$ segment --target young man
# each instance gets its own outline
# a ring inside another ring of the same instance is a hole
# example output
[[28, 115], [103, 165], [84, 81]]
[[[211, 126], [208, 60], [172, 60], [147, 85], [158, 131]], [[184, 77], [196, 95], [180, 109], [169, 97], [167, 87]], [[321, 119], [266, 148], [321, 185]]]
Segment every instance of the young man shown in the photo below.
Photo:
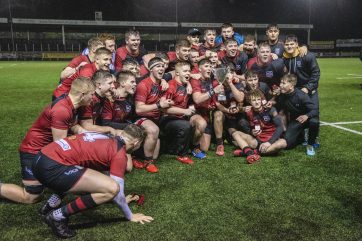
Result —
[[[53, 141], [56, 141], [67, 136], [70, 127], [75, 134], [84, 131], [79, 125], [76, 125], [76, 110], [82, 106], [86, 106], [90, 104], [94, 90], [94, 84], [87, 78], [77, 78], [72, 84], [69, 95], [63, 96], [57, 99], [47, 106], [30, 128], [19, 148], [20, 156], [22, 180], [24, 188], [13, 184], [2, 184], [0, 187], [0, 196], [4, 197], [13, 201], [21, 203], [35, 203], [39, 200], [43, 191], [43, 186], [34, 176], [31, 165], [34, 158], [41, 148]], [[59, 196], [54, 196], [54, 199], [59, 199]]]
[[[211, 63], [208, 59], [204, 59], [199, 62], [199, 67], [201, 78], [199, 79], [191, 79], [192, 93], [192, 98], [195, 105], [196, 111], [196, 115], [192, 116], [191, 120], [191, 124], [195, 129], [193, 141], [193, 155], [197, 158], [201, 159], [205, 158], [210, 145], [212, 130], [211, 124], [210, 115], [216, 107], [216, 95], [220, 93], [224, 90], [223, 85], [221, 85], [215, 80], [211, 78], [212, 70]], [[219, 121], [213, 125], [222, 125], [222, 121]]]
[[260, 43], [257, 52], [257, 56], [249, 60], [247, 66], [248, 70], [252, 70], [258, 73], [258, 77], [260, 82], [264, 82], [268, 85], [270, 89], [275, 90], [273, 89], [278, 89], [281, 77], [287, 72], [287, 68], [286, 68], [282, 59], [273, 60], [270, 47], [267, 43]]
[[219, 53], [219, 58], [222, 64], [226, 66], [231, 62], [235, 65], [235, 71], [239, 80], [245, 80], [245, 76], [244, 75], [247, 69], [247, 65], [248, 59], [247, 55], [244, 53], [239, 51], [238, 48], [237, 41], [233, 39], [227, 39], [225, 42], [225, 50], [220, 52]]
[[[105, 48], [106, 48], [112, 52], [112, 60], [110, 66], [109, 66], [111, 73], [114, 73], [115, 71], [115, 54], [116, 42], [115, 44], [116, 39], [114, 35], [109, 33], [101, 33], [98, 38], [103, 42]], [[89, 48], [87, 48], [83, 50], [82, 55], [87, 55], [89, 52]]]
[[235, 132], [231, 135], [241, 149], [234, 151], [234, 156], [246, 156], [247, 161], [250, 165], [260, 159], [259, 153], [264, 154], [268, 154], [275, 153], [282, 149], [284, 149], [287, 145], [286, 141], [280, 137], [283, 132], [283, 124], [275, 108], [265, 108], [261, 102], [265, 98], [260, 90], [252, 90], [249, 95], [249, 101], [251, 104], [252, 108], [246, 112], [247, 118], [252, 129], [252, 136], [239, 131]]
[[192, 48], [191, 48], [190, 52], [190, 56], [189, 57], [190, 61], [194, 68], [198, 68], [197, 67], [199, 61], [199, 57], [200, 57], [199, 53], [196, 49]]
[[147, 51], [143, 48], [140, 45], [141, 40], [139, 31], [134, 30], [130, 30], [125, 33], [125, 41], [126, 45], [118, 48], [116, 52], [115, 64], [115, 68], [117, 72], [121, 70], [122, 70], [122, 61], [129, 58], [135, 60], [140, 66], [144, 64], [143, 60], [143, 56], [147, 54]]
[[277, 24], [269, 24], [266, 29], [266, 34], [268, 42], [269, 46], [270, 45], [273, 58], [273, 59], [282, 58], [284, 50], [284, 44], [283, 42], [279, 40], [279, 36], [280, 32], [279, 27]]
[[247, 36], [246, 34], [245, 40], [243, 46], [243, 50], [245, 54], [247, 54], [249, 60], [257, 56], [257, 46], [255, 36], [253, 35], [248, 34]]
[[160, 124], [163, 134], [161, 142], [163, 152], [175, 155], [177, 155], [177, 160], [185, 164], [193, 164], [193, 161], [187, 156], [192, 134], [192, 128], [189, 120], [196, 110], [191, 106], [189, 106], [189, 95], [192, 92], [187, 92], [187, 85], [190, 79], [191, 68], [189, 62], [178, 62], [175, 67], [175, 79], [169, 81], [169, 87], [164, 96], [168, 99], [172, 100], [174, 104], [170, 108], [165, 109], [163, 117], [161, 117]]
[[111, 63], [112, 53], [107, 49], [103, 47], [98, 49], [97, 49], [95, 53], [95, 62], [84, 65], [82, 68], [68, 78], [64, 79], [57, 87], [54, 91], [53, 94], [53, 100], [69, 92], [71, 85], [74, 80], [79, 77], [86, 77], [91, 79], [94, 73], [98, 70], [102, 70], [109, 71], [109, 66]]
[[88, 131], [92, 131], [102, 133], [109, 133], [115, 135], [115, 129], [108, 126], [102, 126], [102, 112], [104, 108], [106, 100], [111, 97], [114, 86], [114, 76], [107, 71], [103, 70], [99, 70], [94, 73], [92, 79], [96, 88], [95, 93], [92, 98], [91, 104], [85, 107], [80, 108], [79, 113], [79, 123], [82, 127]]
[[223, 45], [227, 39], [232, 39], [236, 40], [240, 51], [242, 50], [244, 41], [244, 37], [238, 33], [234, 32], [233, 25], [230, 23], [223, 23], [221, 27], [221, 35], [217, 36], [215, 40], [216, 44], [221, 45]]
[[206, 52], [207, 50], [211, 50], [213, 49], [217, 51], [220, 51], [220, 45], [216, 44], [215, 42], [216, 34], [216, 30], [214, 29], [206, 29], [204, 32], [204, 43], [200, 45], [199, 50], [200, 56], [204, 56], [207, 58], [209, 56], [205, 56]]
[[150, 71], [150, 76], [142, 81], [137, 85], [135, 97], [135, 107], [136, 113], [139, 119], [135, 123], [144, 127], [147, 133], [144, 146], [144, 161], [143, 165], [135, 165], [136, 168], [141, 168], [145, 167], [148, 172], [154, 173], [158, 172], [158, 168], [155, 166], [154, 161], [158, 156], [159, 148], [159, 139], [158, 141], [159, 131], [158, 123], [161, 115], [161, 110], [168, 108], [173, 104], [173, 101], [165, 98], [161, 98], [163, 94], [160, 83], [165, 71], [163, 59], [154, 56], [148, 63], [148, 68]]
[[305, 128], [309, 129], [308, 141], [307, 150], [307, 155], [311, 156], [315, 155], [315, 151], [313, 146], [318, 135], [319, 129], [319, 118], [318, 107], [306, 93], [296, 87], [297, 83], [297, 77], [292, 74], [288, 74], [283, 76], [281, 80], [280, 87], [282, 94], [278, 97], [276, 106], [278, 110], [284, 111], [289, 118], [287, 128], [285, 135], [286, 140], [289, 148], [293, 148], [297, 143], [298, 136], [302, 133]]
[[96, 50], [102, 47], [104, 47], [104, 42], [103, 44], [102, 40], [97, 37], [96, 37], [89, 39], [87, 48], [88, 50], [86, 54], [84, 54], [80, 55], [72, 59], [72, 60], [65, 69], [64, 68], [60, 75], [60, 79], [61, 81], [70, 77], [76, 73], [77, 72], [78, 72], [81, 67], [87, 64], [93, 63], [95, 60], [95, 54]]
[[[47, 214], [44, 219], [47, 225], [51, 228], [55, 235], [61, 238], [69, 238], [75, 236], [75, 232], [68, 227], [68, 218], [76, 213], [84, 211], [113, 200], [116, 204], [123, 212], [129, 221], [142, 223], [153, 221], [152, 217], [141, 214], [133, 214], [128, 205], [124, 192], [124, 178], [127, 160], [126, 153], [130, 153], [139, 148], [145, 136], [144, 130], [140, 127], [135, 125], [130, 125], [123, 131], [121, 136], [117, 136], [113, 138], [103, 134], [89, 132], [60, 139], [44, 147], [34, 160], [33, 165], [34, 175], [42, 184], [58, 193], [67, 193], [82, 194], [72, 201], [62, 206], [60, 204]], [[100, 172], [110, 170], [110, 177]]]
[[202, 35], [200, 31], [196, 28], [193, 28], [188, 30], [187, 37], [186, 37], [189, 42], [190, 42], [191, 46], [191, 48], [197, 50], [198, 52], [200, 44], [199, 40], [201, 35]]

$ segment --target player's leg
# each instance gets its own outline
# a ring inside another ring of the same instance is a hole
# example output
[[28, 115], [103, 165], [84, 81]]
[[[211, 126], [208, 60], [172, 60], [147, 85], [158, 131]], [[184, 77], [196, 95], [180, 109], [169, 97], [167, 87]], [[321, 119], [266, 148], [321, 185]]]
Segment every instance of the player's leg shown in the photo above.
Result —
[[246, 156], [247, 161], [251, 164], [260, 159], [260, 155], [258, 153], [255, 149], [258, 145], [258, 143], [256, 139], [250, 135], [244, 133], [240, 131], [237, 131], [232, 133], [233, 138], [241, 149], [238, 149], [234, 151], [234, 155], [237, 156]]
[[313, 156], [315, 153], [314, 146], [316, 142], [316, 139], [319, 133], [319, 128], [320, 124], [319, 119], [318, 117], [315, 117], [308, 120], [308, 125], [309, 129], [308, 136], [307, 155]]
[[285, 133], [285, 139], [287, 143], [287, 148], [290, 149], [296, 146], [298, 142], [298, 137], [300, 134], [304, 129], [304, 125], [299, 122], [295, 120], [291, 120], [288, 124], [287, 129]]
[[147, 135], [144, 142], [143, 149], [144, 147], [144, 152], [145, 162], [144, 164], [148, 172], [154, 173], [158, 172], [158, 168], [154, 165], [154, 156], [156, 148], [157, 147], [157, 149], [156, 156], [158, 156], [159, 148], [159, 146], [157, 146], [158, 136], [159, 138], [159, 128], [155, 123], [150, 120], [144, 120], [141, 125], [145, 128]]
[[206, 155], [200, 148], [200, 142], [204, 132], [207, 126], [207, 123], [205, 119], [201, 116], [197, 114], [195, 115], [193, 115], [190, 119], [190, 123], [194, 130], [192, 142], [192, 154], [197, 158], [202, 159], [206, 157]]
[[281, 150], [286, 148], [287, 147], [287, 143], [286, 143], [285, 139], [281, 138], [282, 139], [279, 139], [270, 146], [269, 147], [266, 151], [265, 154], [273, 154], [279, 152]]
[[215, 111], [213, 115], [213, 122], [214, 130], [216, 138], [216, 154], [220, 156], [222, 156], [224, 155], [223, 136], [223, 131], [224, 115], [221, 111]]

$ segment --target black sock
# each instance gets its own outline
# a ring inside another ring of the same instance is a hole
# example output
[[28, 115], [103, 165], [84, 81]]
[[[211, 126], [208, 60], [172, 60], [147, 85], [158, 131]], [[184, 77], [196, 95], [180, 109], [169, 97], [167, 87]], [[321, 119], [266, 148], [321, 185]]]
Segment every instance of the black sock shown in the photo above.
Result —
[[216, 138], [216, 144], [219, 145], [223, 145], [223, 138]]

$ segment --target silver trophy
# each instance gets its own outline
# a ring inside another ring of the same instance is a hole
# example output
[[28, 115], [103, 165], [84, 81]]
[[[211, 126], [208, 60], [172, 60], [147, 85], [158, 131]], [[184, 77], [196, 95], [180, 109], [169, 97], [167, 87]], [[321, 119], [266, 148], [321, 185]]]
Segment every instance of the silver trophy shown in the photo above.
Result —
[[[213, 71], [215, 78], [216, 79], [218, 83], [222, 85], [224, 82], [228, 73], [229, 73], [229, 68], [228, 68], [222, 67], [224, 68], [215, 68]], [[218, 94], [218, 101], [226, 101], [226, 97], [223, 91]]]

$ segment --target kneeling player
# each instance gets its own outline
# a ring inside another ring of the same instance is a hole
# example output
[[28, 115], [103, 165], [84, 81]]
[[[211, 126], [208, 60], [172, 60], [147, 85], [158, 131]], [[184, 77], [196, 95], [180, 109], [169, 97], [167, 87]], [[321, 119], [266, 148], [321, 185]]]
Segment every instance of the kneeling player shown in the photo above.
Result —
[[[133, 214], [128, 206], [124, 192], [124, 177], [127, 160], [126, 153], [130, 153], [139, 148], [146, 135], [143, 128], [135, 125], [129, 125], [124, 130], [121, 136], [112, 137], [102, 134], [90, 132], [68, 137], [54, 142], [43, 148], [36, 157], [33, 162], [33, 168], [34, 174], [41, 183], [58, 193], [84, 193], [72, 201], [47, 214], [44, 221], [50, 226], [55, 234], [62, 238], [67, 238], [75, 236], [75, 232], [69, 229], [67, 223], [68, 217], [74, 214], [94, 207], [112, 200], [122, 209], [127, 219], [133, 222], [138, 222], [142, 223], [153, 221], [152, 217], [141, 214]], [[106, 176], [99, 171], [110, 170], [110, 176]]]
[[270, 154], [275, 153], [282, 149], [284, 149], [287, 145], [285, 140], [280, 138], [283, 131], [282, 122], [275, 108], [273, 107], [269, 109], [263, 107], [262, 102], [264, 96], [260, 90], [255, 90], [250, 92], [249, 96], [249, 100], [252, 106], [250, 110], [246, 111], [246, 115], [252, 129], [253, 136], [237, 131], [232, 134], [233, 137], [241, 149], [234, 151], [234, 155], [239, 156], [245, 155], [248, 162], [250, 164], [260, 159], [260, 153], [265, 154]]

